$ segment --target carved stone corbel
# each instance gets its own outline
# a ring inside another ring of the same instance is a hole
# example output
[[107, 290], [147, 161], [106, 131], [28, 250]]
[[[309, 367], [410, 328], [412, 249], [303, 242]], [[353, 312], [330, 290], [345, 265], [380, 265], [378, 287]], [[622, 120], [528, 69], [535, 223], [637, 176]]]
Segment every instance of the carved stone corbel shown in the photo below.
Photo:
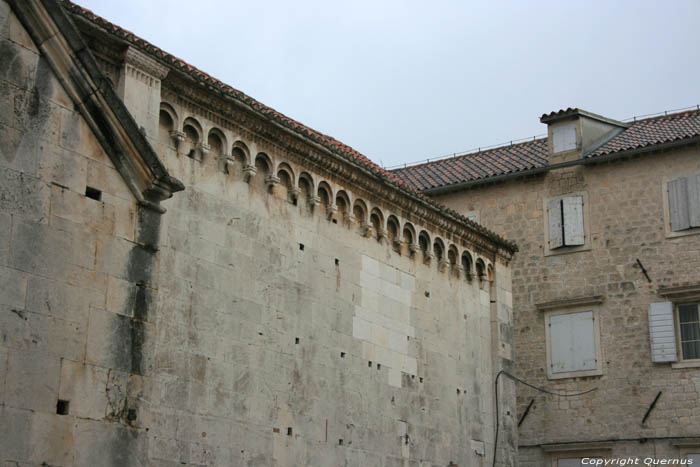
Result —
[[232, 172], [231, 167], [235, 161], [232, 155], [230, 154], [224, 154], [221, 158], [221, 162], [222, 168], [224, 173], [229, 174]]
[[454, 269], [455, 269], [456, 275], [459, 278], [463, 277], [464, 271], [464, 270], [463, 266], [459, 265], [456, 265]]
[[344, 217], [344, 221], [347, 227], [350, 228], [355, 224], [356, 220], [355, 216], [353, 214], [349, 213], [347, 213]]
[[429, 265], [433, 259], [434, 258], [434, 254], [429, 252], [425, 252], [423, 258], [424, 264]]
[[294, 202], [298, 202], [299, 195], [301, 194], [302, 190], [298, 187], [292, 187], [289, 191], [291, 198]]
[[170, 138], [177, 144], [178, 144], [185, 141], [185, 133], [182, 131], [176, 130], [172, 130], [170, 133]]
[[201, 162], [203, 159], [205, 155], [209, 153], [211, 148], [210, 145], [203, 143], [199, 143], [196, 148], [195, 154], [195, 158], [199, 161]]
[[255, 176], [257, 172], [257, 168], [253, 165], [247, 164], [243, 167], [243, 176], [245, 183], [249, 183], [251, 179]]
[[266, 176], [264, 181], [269, 192], [272, 193], [276, 185], [277, 186], [280, 182], [280, 178], [276, 176], [271, 174], [271, 175]]
[[419, 249], [419, 245], [415, 243], [409, 243], [408, 246], [409, 253], [412, 257]]
[[327, 209], [327, 219], [330, 221], [333, 217], [338, 211], [338, 209], [337, 205], [333, 204], [327, 206], [326, 211]]
[[321, 202], [320, 197], [316, 195], [310, 195], [309, 198], [309, 202], [311, 209], [315, 209]]
[[447, 268], [449, 264], [449, 262], [444, 258], [443, 258], [439, 260], [438, 264], [438, 268], [440, 272], [444, 272]]
[[365, 237], [369, 237], [372, 236], [373, 232], [373, 227], [369, 224], [364, 224], [360, 226], [360, 232], [361, 236]]
[[377, 235], [377, 239], [381, 241], [382, 241], [388, 237], [388, 233], [386, 229], [377, 229], [376, 233]]

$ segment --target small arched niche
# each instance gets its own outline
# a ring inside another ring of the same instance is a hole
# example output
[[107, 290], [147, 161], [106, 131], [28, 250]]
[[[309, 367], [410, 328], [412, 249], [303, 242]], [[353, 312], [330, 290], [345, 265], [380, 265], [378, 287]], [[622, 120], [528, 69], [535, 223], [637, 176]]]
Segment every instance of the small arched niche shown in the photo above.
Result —
[[184, 120], [183, 127], [184, 139], [181, 151], [184, 155], [193, 159], [200, 159], [197, 153], [197, 149], [201, 141], [201, 133], [202, 135], [201, 125], [194, 119], [189, 117]]
[[169, 150], [175, 149], [172, 133], [175, 128], [175, 122], [171, 114], [165, 108], [161, 108], [159, 115], [158, 150], [159, 154], [164, 154]]
[[233, 143], [231, 150], [231, 157], [227, 166], [228, 173], [242, 177], [243, 173], [243, 168], [248, 165], [250, 154], [248, 147], [241, 141], [237, 141]]
[[291, 167], [285, 163], [281, 163], [278, 168], [277, 172], [277, 176], [279, 180], [278, 188], [274, 192], [276, 197], [287, 201], [293, 204], [297, 205], [297, 198], [294, 189], [294, 173]]
[[430, 246], [431, 242], [430, 235], [423, 229], [418, 236], [418, 245], [421, 252], [423, 256], [424, 260], [428, 260], [431, 256]]
[[387, 236], [390, 244], [395, 251], [400, 252], [401, 241], [400, 234], [400, 224], [398, 220], [395, 215], [390, 215], [387, 219]]
[[458, 264], [458, 260], [459, 256], [458, 251], [455, 245], [450, 245], [448, 249], [447, 255], [447, 259], [449, 264], [450, 272], [454, 273]]
[[408, 251], [409, 255], [414, 255], [418, 248], [416, 242], [416, 238], [415, 229], [411, 223], [405, 222], [402, 234], [402, 238], [403, 244], [405, 244]]
[[303, 172], [299, 176], [299, 182], [298, 180], [299, 190], [299, 197], [304, 206], [310, 211], [313, 206], [311, 199], [315, 197], [314, 192], [314, 184], [313, 179], [309, 173]]
[[321, 181], [318, 186], [317, 193], [318, 198], [321, 205], [327, 210], [331, 205], [332, 195], [332, 190], [327, 182]]
[[479, 280], [482, 281], [486, 280], [486, 266], [482, 258], [478, 258], [475, 264], [476, 274]]
[[214, 128], [209, 131], [207, 142], [209, 146], [210, 153], [218, 160], [224, 155], [224, 149], [227, 145], [225, 143], [226, 139], [224, 135], [220, 130]]
[[384, 219], [383, 214], [380, 209], [375, 207], [372, 210], [370, 214], [370, 222], [375, 233], [375, 236], [378, 241], [382, 239], [385, 233], [384, 228]]
[[256, 155], [255, 160], [255, 174], [252, 179], [251, 184], [255, 189], [267, 192], [266, 179], [270, 174], [273, 166], [272, 162], [267, 154], [261, 152]]
[[345, 223], [349, 221], [350, 200], [347, 194], [344, 190], [339, 190], [336, 195], [335, 203], [337, 207], [337, 212], [341, 222]]
[[358, 232], [362, 235], [366, 235], [369, 229], [368, 230], [367, 208], [366, 203], [362, 200], [358, 199], [354, 201], [353, 210], [353, 214], [358, 228]]
[[471, 255], [468, 251], [464, 251], [461, 258], [462, 267], [464, 270], [465, 277], [467, 281], [472, 281], [474, 272], [473, 269], [473, 260]]

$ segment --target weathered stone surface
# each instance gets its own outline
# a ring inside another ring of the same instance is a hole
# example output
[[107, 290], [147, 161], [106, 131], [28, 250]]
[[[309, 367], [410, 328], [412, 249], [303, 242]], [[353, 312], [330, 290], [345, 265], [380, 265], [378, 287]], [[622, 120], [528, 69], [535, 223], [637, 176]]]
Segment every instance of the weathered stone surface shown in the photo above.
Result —
[[[195, 89], [190, 104], [179, 98], [178, 77], [164, 79], [158, 64], [136, 61], [116, 70], [137, 123], [162, 150], [159, 155], [172, 176], [186, 182], [186, 191], [162, 203], [165, 213], [136, 200], [117, 158], [110, 159], [86, 121], [37, 50], [4, 0], [0, 0], [0, 51], [13, 65], [1, 73], [0, 142], [0, 233], [0, 461], [26, 465], [104, 466], [247, 465], [475, 465], [488, 460], [493, 446], [493, 380], [496, 371], [512, 360], [509, 256], [491, 240], [445, 217], [427, 218], [424, 207], [352, 166], [289, 137], [251, 114], [245, 118], [228, 102], [215, 114], [210, 100], [220, 98]], [[503, 432], [500, 461], [507, 464], [514, 454], [513, 388], [504, 384], [499, 392]], [[484, 260], [495, 280], [470, 279], [446, 261], [448, 251]], [[235, 142], [249, 154], [237, 154], [228, 171], [222, 167]], [[411, 247], [422, 229], [430, 237], [425, 252]], [[473, 457], [472, 442], [483, 443], [485, 456]], [[368, 234], [372, 209], [379, 218], [376, 232]], [[399, 238], [404, 228], [416, 230], [410, 243]], [[443, 261], [425, 259], [442, 247]], [[158, 119], [159, 103], [172, 117]], [[149, 95], [145, 106], [137, 105], [141, 91]], [[170, 135], [185, 134], [185, 141], [175, 144]], [[400, 228], [395, 232], [386, 227], [390, 217]]]

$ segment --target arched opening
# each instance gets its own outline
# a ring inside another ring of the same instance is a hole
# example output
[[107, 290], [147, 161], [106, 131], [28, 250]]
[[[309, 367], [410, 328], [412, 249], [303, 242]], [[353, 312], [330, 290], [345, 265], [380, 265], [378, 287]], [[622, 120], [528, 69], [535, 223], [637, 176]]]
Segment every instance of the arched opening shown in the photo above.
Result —
[[256, 171], [251, 184], [255, 189], [263, 191], [267, 191], [266, 183], [265, 179], [267, 178], [270, 173], [272, 169], [272, 164], [268, 156], [263, 153], [259, 153], [255, 159], [255, 167]]
[[476, 274], [479, 280], [482, 281], [486, 279], [486, 269], [484, 261], [481, 258], [477, 259], [475, 266], [476, 268]]
[[390, 215], [387, 220], [387, 236], [390, 244], [395, 251], [400, 252], [401, 241], [400, 236], [400, 225], [398, 219], [394, 215]]
[[377, 240], [381, 240], [384, 234], [383, 221], [383, 215], [378, 208], [374, 208], [371, 212], [370, 217], [370, 222], [374, 230]]
[[461, 263], [462, 261], [462, 266], [464, 270], [465, 278], [469, 281], [471, 281], [473, 277], [473, 260], [471, 254], [466, 251], [462, 254]]
[[338, 212], [339, 217], [343, 223], [347, 222], [349, 219], [349, 213], [350, 205], [349, 198], [346, 192], [342, 190], [339, 190], [336, 196], [336, 204]]
[[213, 129], [209, 132], [207, 144], [208, 144], [210, 148], [210, 153], [218, 160], [223, 154], [225, 145], [224, 143], [225, 139], [223, 135], [217, 129]]
[[324, 208], [324, 209], [328, 209], [331, 204], [331, 199], [332, 199], [331, 195], [332, 191], [329, 185], [324, 181], [319, 183], [317, 195], [319, 197], [320, 203]]
[[431, 243], [429, 234], [425, 231], [421, 231], [419, 235], [418, 240], [419, 248], [424, 258], [428, 258], [430, 253], [430, 243]]
[[447, 256], [450, 269], [450, 271], [454, 272], [456, 268], [458, 259], [458, 253], [457, 249], [454, 245], [450, 245]]
[[165, 110], [161, 108], [159, 115], [158, 151], [161, 155], [165, 154], [169, 150], [175, 149], [171, 135], [171, 134], [175, 127], [175, 123], [170, 114]]
[[300, 191], [299, 196], [302, 202], [306, 208], [311, 208], [311, 199], [314, 195], [313, 180], [308, 173], [305, 172], [300, 174], [298, 183]]
[[296, 199], [292, 195], [292, 191], [293, 185], [292, 178], [287, 170], [281, 167], [278, 171], [277, 176], [280, 180], [279, 184], [277, 188], [274, 192], [276, 197], [280, 199], [285, 200], [291, 203], [296, 204]]

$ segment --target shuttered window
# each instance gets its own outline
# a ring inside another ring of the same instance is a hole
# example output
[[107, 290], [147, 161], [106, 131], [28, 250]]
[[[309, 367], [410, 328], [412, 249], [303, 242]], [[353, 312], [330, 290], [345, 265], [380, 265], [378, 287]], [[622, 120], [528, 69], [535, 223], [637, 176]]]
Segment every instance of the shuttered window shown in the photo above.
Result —
[[687, 177], [679, 178], [668, 183], [668, 193], [671, 230], [675, 232], [697, 227], [700, 227], [700, 174]]
[[593, 370], [597, 368], [595, 332], [593, 311], [571, 313], [554, 315], [549, 318], [551, 354], [551, 374]]
[[550, 250], [566, 246], [577, 246], [584, 245], [585, 241], [583, 211], [583, 196], [571, 196], [548, 201], [548, 223], [549, 237], [548, 241]]
[[677, 361], [675, 330], [673, 311], [673, 304], [670, 302], [663, 302], [659, 303], [651, 303], [648, 309], [648, 313], [651, 347], [652, 361], [659, 363]]

